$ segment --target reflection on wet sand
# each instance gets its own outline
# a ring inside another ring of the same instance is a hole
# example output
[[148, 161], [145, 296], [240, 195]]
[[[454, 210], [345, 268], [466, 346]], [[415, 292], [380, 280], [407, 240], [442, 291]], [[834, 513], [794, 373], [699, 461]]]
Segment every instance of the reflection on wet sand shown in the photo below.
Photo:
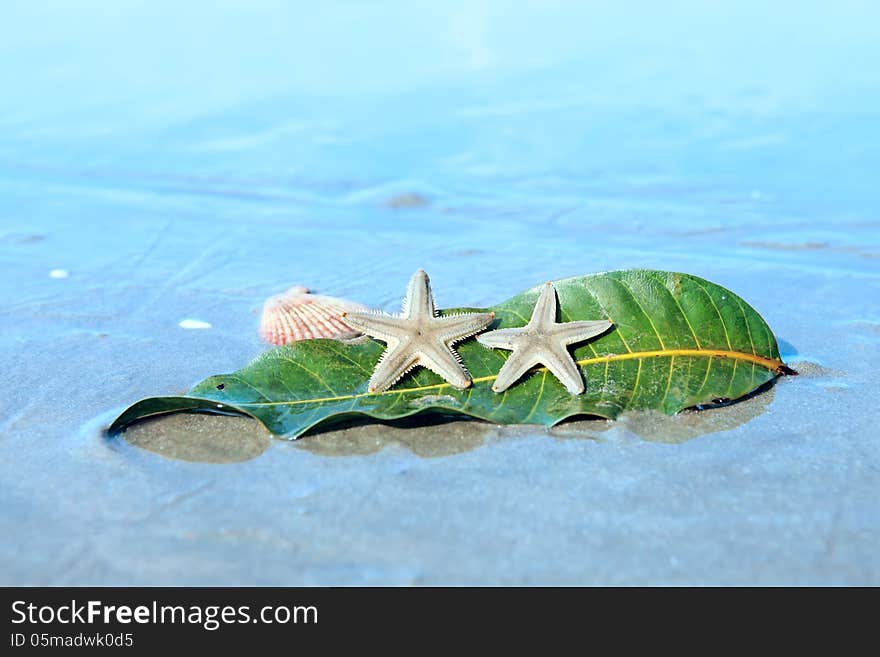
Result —
[[132, 445], [168, 458], [186, 461], [206, 463], [232, 463], [250, 460], [262, 454], [272, 443], [272, 434], [256, 419], [235, 416], [188, 413], [175, 413], [145, 420], [129, 427], [124, 434], [125, 441]]
[[487, 422], [450, 417], [422, 416], [418, 415], [391, 422], [377, 422], [368, 418], [360, 419], [329, 429], [309, 432], [293, 444], [316, 455], [331, 456], [355, 456], [375, 453], [389, 446], [398, 445], [406, 448], [418, 456], [425, 458], [449, 456], [473, 450], [485, 444], [491, 435], [503, 435], [501, 427]]
[[[398, 421], [380, 422], [365, 418], [338, 424], [332, 428], [314, 430], [295, 442], [293, 446], [321, 456], [361, 456], [376, 453], [389, 446], [399, 445], [424, 458], [448, 456], [473, 450], [483, 445], [491, 434], [501, 435], [503, 431], [513, 432], [516, 428], [504, 428], [485, 422], [447, 417], [415, 416]], [[197, 413], [177, 413], [152, 418], [133, 424], [123, 434], [124, 440], [129, 444], [165, 457], [185, 461], [209, 463], [234, 463], [256, 458], [273, 444], [272, 436], [259, 421], [246, 417]], [[285, 441], [278, 440], [276, 444], [285, 445]]]
[[[387, 447], [400, 446], [423, 458], [445, 457], [474, 450], [493, 440], [502, 440], [542, 431], [557, 439], [583, 439], [604, 441], [603, 435], [612, 428], [628, 431], [646, 441], [679, 444], [704, 435], [730, 430], [762, 414], [773, 401], [774, 393], [772, 385], [738, 402], [702, 411], [688, 410], [671, 417], [655, 411], [630, 412], [613, 422], [598, 418], [572, 419], [550, 429], [532, 425], [506, 426], [448, 416], [416, 416], [388, 422], [380, 422], [364, 417], [312, 431], [293, 443], [294, 447], [321, 456], [362, 456], [376, 453]], [[230, 463], [244, 461], [257, 457], [273, 444], [271, 434], [255, 419], [232, 416], [178, 413], [142, 421], [130, 427], [123, 437], [130, 444], [168, 458], [205, 463]]]
[[742, 425], [764, 413], [774, 399], [774, 391], [772, 385], [736, 402], [704, 410], [689, 409], [672, 416], [666, 415], [658, 411], [630, 411], [613, 422], [591, 419], [566, 421], [549, 430], [551, 435], [567, 439], [589, 438], [601, 440], [601, 434], [613, 427], [626, 430], [646, 441], [671, 444], [680, 444], [704, 435], [730, 430]]

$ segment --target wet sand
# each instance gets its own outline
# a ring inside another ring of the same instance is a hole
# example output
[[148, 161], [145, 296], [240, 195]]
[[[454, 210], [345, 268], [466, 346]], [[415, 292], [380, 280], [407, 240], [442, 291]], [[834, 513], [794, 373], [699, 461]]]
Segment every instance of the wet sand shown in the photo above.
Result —
[[[508, 12], [490, 2], [480, 11], [465, 5], [424, 18], [402, 4], [391, 19], [360, 7], [350, 28], [315, 8], [314, 36], [267, 33], [260, 13], [220, 18], [207, 32], [192, 9], [147, 45], [135, 36], [180, 8], [160, 3], [112, 16], [88, 5], [42, 29], [43, 19], [19, 8], [0, 29], [0, 79], [17, 94], [0, 99], [0, 365], [7, 378], [0, 418], [0, 584], [691, 584], [880, 584], [880, 411], [873, 401], [880, 367], [880, 163], [878, 49], [876, 10], [822, 12], [760, 6], [763, 20], [755, 25], [747, 6], [721, 18], [698, 4], [631, 22], [622, 10], [575, 9], [564, 19]], [[780, 339], [784, 359], [802, 373], [736, 405], [670, 417], [640, 413], [615, 422], [582, 419], [549, 429], [430, 418], [319, 429], [294, 442], [273, 439], [253, 420], [180, 414], [145, 422], [114, 439], [102, 433], [117, 412], [143, 396], [180, 393], [205, 376], [235, 370], [264, 349], [255, 334], [262, 300], [297, 283], [393, 312], [408, 276], [420, 266], [430, 272], [440, 306], [489, 306], [541, 281], [608, 269], [643, 267], [690, 272], [731, 288], [759, 310]], [[365, 55], [356, 61], [335, 48], [318, 75], [313, 55], [343, 41]], [[628, 29], [626, 52], [607, 35]], [[382, 41], [363, 24], [381, 25]]]

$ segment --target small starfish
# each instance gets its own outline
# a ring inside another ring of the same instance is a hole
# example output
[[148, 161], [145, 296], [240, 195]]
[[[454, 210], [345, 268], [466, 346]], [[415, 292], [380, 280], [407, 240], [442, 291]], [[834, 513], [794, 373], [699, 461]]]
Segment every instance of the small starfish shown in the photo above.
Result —
[[369, 382], [368, 392], [380, 392], [388, 389], [410, 370], [419, 365], [426, 367], [457, 388], [464, 389], [471, 385], [472, 381], [459, 356], [452, 348], [453, 343], [471, 336], [488, 326], [494, 319], [495, 313], [466, 313], [438, 316], [428, 276], [421, 268], [410, 279], [401, 315], [391, 315], [380, 312], [343, 312], [346, 324], [387, 344], [387, 348], [378, 362]]
[[547, 282], [536, 304], [529, 322], [525, 327], [500, 329], [477, 336], [477, 341], [488, 347], [500, 348], [513, 351], [500, 370], [492, 389], [497, 393], [506, 390], [528, 370], [538, 364], [543, 364], [559, 379], [570, 393], [576, 395], [584, 392], [584, 385], [580, 371], [567, 349], [568, 345], [586, 340], [602, 333], [613, 325], [610, 320], [582, 321], [563, 323], [556, 323], [557, 298], [555, 289], [551, 283]]

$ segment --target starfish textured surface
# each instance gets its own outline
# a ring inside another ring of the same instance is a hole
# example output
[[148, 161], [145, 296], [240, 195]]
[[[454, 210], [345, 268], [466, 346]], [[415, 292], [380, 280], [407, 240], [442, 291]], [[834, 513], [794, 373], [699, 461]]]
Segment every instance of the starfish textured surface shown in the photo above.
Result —
[[513, 351], [500, 370], [492, 389], [496, 392], [504, 391], [532, 367], [542, 364], [559, 379], [571, 394], [580, 394], [584, 392], [584, 383], [580, 372], [573, 358], [567, 349], [568, 345], [584, 341], [605, 332], [613, 325], [610, 320], [581, 321], [562, 323], [556, 323], [557, 303], [556, 291], [552, 284], [547, 282], [536, 304], [529, 322], [525, 327], [500, 329], [482, 334], [476, 339], [485, 346]]
[[369, 392], [380, 392], [388, 389], [410, 370], [419, 365], [430, 369], [456, 388], [463, 389], [469, 387], [472, 381], [459, 356], [452, 348], [452, 344], [471, 336], [488, 326], [494, 319], [495, 313], [466, 313], [438, 316], [428, 275], [420, 269], [410, 279], [401, 315], [391, 315], [380, 312], [348, 312], [344, 314], [345, 322], [354, 328], [387, 344], [387, 348], [378, 362], [369, 383]]

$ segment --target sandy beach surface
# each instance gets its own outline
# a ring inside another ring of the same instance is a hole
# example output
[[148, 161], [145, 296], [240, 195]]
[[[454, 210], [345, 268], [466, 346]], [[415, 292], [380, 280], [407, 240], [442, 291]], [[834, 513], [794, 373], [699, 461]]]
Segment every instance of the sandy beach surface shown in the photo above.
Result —
[[[479, 3], [293, 6], [269, 1], [199, 10], [164, 1], [134, 7], [92, 2], [9, 9], [0, 30], [0, 267], [0, 365], [6, 382], [0, 401], [0, 585], [413, 584], [880, 584], [880, 410], [875, 398], [880, 378], [880, 12], [870, 3], [843, 1], [818, 10], [793, 3], [742, 2], [721, 12], [696, 2], [667, 7]], [[439, 306], [489, 306], [547, 279], [638, 266], [693, 273], [735, 290], [763, 315], [779, 339], [783, 358], [801, 373], [737, 405], [668, 417], [643, 412], [615, 422], [585, 420], [548, 428], [443, 420], [356, 424], [283, 442], [246, 418], [176, 415], [145, 422], [114, 439], [102, 432], [119, 411], [144, 396], [180, 393], [208, 375], [236, 370], [264, 349], [256, 332], [262, 300], [296, 283], [395, 312], [410, 274], [421, 266], [430, 273]]]

